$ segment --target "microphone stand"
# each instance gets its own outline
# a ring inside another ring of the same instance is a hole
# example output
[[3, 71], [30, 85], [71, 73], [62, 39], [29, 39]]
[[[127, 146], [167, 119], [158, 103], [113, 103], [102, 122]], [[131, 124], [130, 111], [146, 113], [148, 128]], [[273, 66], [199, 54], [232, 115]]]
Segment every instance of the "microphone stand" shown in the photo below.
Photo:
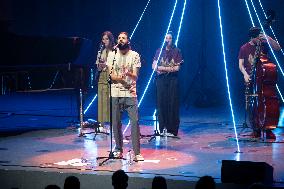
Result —
[[[95, 123], [84, 123], [83, 116], [83, 100], [82, 89], [80, 89], [80, 129], [79, 137], [84, 137], [87, 135], [85, 134], [90, 134], [95, 133], [93, 140], [96, 140], [96, 136], [99, 134], [103, 134], [108, 135], [110, 134], [108, 132], [100, 131], [99, 129], [99, 125]], [[96, 131], [88, 132], [83, 132], [85, 126], [91, 126], [89, 125], [93, 126], [94, 124], [94, 130]], [[102, 54], [102, 53], [104, 46], [102, 43], [100, 46], [99, 52], [98, 50], [99, 54], [98, 60], [100, 61]], [[95, 80], [98, 84], [99, 75], [101, 71], [98, 71], [98, 68], [97, 68], [95, 76]]]
[[[103, 134], [108, 135], [110, 134], [108, 132], [100, 131], [99, 126], [98, 124], [96, 128], [95, 126], [95, 132], [94, 132], [95, 134], [93, 140], [96, 140], [96, 136], [99, 134]], [[104, 47], [105, 47], [104, 44], [101, 44], [99, 52], [100, 53], [98, 59], [100, 64], [100, 62], [101, 58]], [[99, 78], [100, 72], [103, 70], [98, 70], [98, 69], [97, 67], [96, 78], [97, 83], [99, 82]], [[109, 82], [110, 77], [109, 75], [108, 84]]]
[[159, 112], [157, 106], [158, 108], [158, 102], [157, 98], [158, 100], [157, 85], [157, 79], [158, 75], [157, 72], [155, 76], [156, 88], [156, 104], [155, 102], [156, 107], [155, 122], [155, 126], [154, 133], [152, 135], [148, 135], [148, 137], [152, 137], [147, 141], [150, 142], [155, 139], [156, 140], [158, 136], [161, 137], [165, 137], [167, 140], [167, 137], [172, 138], [181, 139], [177, 136], [167, 136], [166, 128], [164, 128], [162, 135], [159, 131], [158, 124], [158, 116]]
[[84, 136], [85, 133], [83, 131], [84, 127], [83, 114], [83, 99], [82, 90], [80, 87], [79, 91], [80, 105], [80, 110], [79, 108], [80, 116], [80, 132], [78, 136], [80, 137]]
[[114, 156], [113, 147], [113, 139], [112, 141], [113, 136], [112, 121], [112, 101], [111, 86], [112, 82], [111, 75], [113, 71], [114, 64], [116, 60], [117, 49], [116, 48], [114, 49], [115, 53], [114, 56], [111, 70], [110, 70], [108, 82], [109, 86], [109, 91], [110, 105], [109, 103], [110, 111], [110, 148], [109, 155], [106, 157], [99, 157], [95, 158], [98, 160], [102, 159], [106, 159], [101, 162], [100, 164], [99, 162], [99, 166], [101, 166], [109, 160], [114, 159], [120, 159], [127, 160], [124, 158], [119, 158]]
[[[157, 107], [158, 102], [157, 101], [157, 76], [158, 76], [156, 72], [154, 79], [154, 83], [155, 81], [156, 83], [155, 82], [156, 86], [155, 94], [156, 92], [155, 104], [156, 108], [155, 106], [156, 110], [155, 119], [155, 126], [154, 133], [151, 135], [150, 136], [151, 138], [147, 141], [150, 142], [155, 139], [156, 140], [158, 136], [162, 137], [165, 135], [161, 135], [159, 131], [158, 124], [158, 112], [159, 114]], [[165, 134], [167, 133], [162, 133]]]

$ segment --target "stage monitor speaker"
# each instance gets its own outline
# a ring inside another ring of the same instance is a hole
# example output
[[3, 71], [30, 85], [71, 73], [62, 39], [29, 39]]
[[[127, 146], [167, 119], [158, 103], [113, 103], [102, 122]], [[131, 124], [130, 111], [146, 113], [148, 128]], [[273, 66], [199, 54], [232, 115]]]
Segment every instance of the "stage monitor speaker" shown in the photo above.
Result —
[[258, 182], [260, 182], [264, 184], [272, 184], [273, 182], [273, 167], [270, 165], [264, 162], [239, 161], [229, 160], [222, 160], [221, 175], [221, 181], [224, 183], [231, 183], [246, 184], [250, 184]]

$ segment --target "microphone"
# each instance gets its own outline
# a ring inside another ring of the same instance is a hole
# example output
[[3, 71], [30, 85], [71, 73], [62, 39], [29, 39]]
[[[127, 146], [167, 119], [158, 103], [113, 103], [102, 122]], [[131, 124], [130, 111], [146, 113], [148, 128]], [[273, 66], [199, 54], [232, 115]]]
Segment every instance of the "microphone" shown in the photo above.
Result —
[[103, 44], [101, 44], [99, 50], [100, 53], [103, 49], [105, 45]]
[[111, 50], [116, 51], [117, 48], [120, 43], [117, 43], [113, 48], [113, 49]]

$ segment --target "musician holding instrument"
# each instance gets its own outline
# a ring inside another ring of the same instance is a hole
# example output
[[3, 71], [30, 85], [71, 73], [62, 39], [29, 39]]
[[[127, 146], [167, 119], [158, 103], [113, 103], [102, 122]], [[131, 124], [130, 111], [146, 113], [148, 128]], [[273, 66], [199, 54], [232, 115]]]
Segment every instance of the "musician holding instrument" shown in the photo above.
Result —
[[121, 32], [118, 37], [117, 44], [114, 51], [110, 53], [110, 54], [107, 60], [107, 64], [110, 75], [112, 81], [111, 84], [112, 114], [112, 123], [115, 141], [116, 145], [114, 153], [115, 158], [123, 158], [123, 138], [122, 125], [121, 121], [123, 112], [126, 111], [130, 120], [131, 130], [131, 137], [134, 154], [134, 161], [144, 161], [144, 159], [140, 152], [140, 130], [138, 120], [138, 107], [136, 87], [136, 83], [138, 79], [139, 70], [141, 66], [140, 55], [136, 52], [131, 49], [128, 33], [126, 32]]
[[110, 101], [109, 94], [109, 87], [108, 82], [109, 74], [106, 63], [109, 53], [113, 50], [114, 44], [114, 39], [113, 35], [110, 31], [106, 31], [104, 32], [103, 32], [99, 50], [98, 52], [96, 61], [97, 71], [98, 89], [98, 94], [97, 92], [98, 98], [98, 121], [100, 124], [100, 131], [102, 131], [106, 128], [104, 128], [105, 123], [109, 122], [110, 120], [110, 114], [109, 105]]
[[[277, 79], [276, 67], [275, 64], [271, 63], [268, 53], [268, 47], [267, 40], [273, 50], [280, 50], [281, 48], [279, 44], [269, 36], [265, 36], [261, 31], [260, 27], [252, 27], [249, 31], [249, 35], [250, 41], [241, 46], [238, 57], [239, 61], [239, 68], [243, 75], [246, 86], [259, 85], [256, 92], [258, 103], [257, 107], [253, 110], [254, 112], [254, 116], [252, 119], [253, 124], [252, 125], [253, 132], [252, 135], [255, 139], [261, 137], [261, 131], [265, 131], [267, 139], [276, 139], [275, 135], [272, 131], [278, 124], [272, 124], [265, 120], [260, 114], [266, 114], [268, 113], [259, 110], [264, 107], [263, 103], [259, 101], [261, 100], [265, 101], [262, 90], [265, 83], [271, 83], [271, 86], [265, 87], [274, 90]], [[260, 72], [263, 72], [265, 66], [269, 68], [266, 72], [273, 69], [276, 76], [273, 77], [274, 81], [268, 82], [269, 78], [267, 79], [261, 78]], [[275, 100], [275, 101], [270, 104], [277, 104], [279, 100]], [[274, 98], [276, 96], [276, 92], [272, 92]], [[259, 71], [253, 72], [254, 68]], [[257, 74], [254, 77], [253, 74]], [[268, 64], [268, 59], [270, 62]]]
[[166, 42], [165, 48], [157, 50], [153, 61], [152, 68], [156, 71], [157, 75], [156, 79], [157, 99], [157, 112], [159, 124], [159, 128], [160, 132], [168, 136], [177, 136], [180, 122], [179, 113], [179, 88], [178, 73], [183, 62], [182, 55], [180, 49], [175, 46], [173, 38], [173, 35], [170, 31], [165, 38], [165, 44]]

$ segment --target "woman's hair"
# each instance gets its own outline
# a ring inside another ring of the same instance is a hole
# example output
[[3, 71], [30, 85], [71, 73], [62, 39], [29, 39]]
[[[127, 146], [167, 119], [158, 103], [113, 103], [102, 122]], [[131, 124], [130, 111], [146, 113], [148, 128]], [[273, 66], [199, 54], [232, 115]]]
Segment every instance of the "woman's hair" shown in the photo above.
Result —
[[[113, 34], [109, 31], [106, 31], [102, 33], [102, 39], [104, 35], [105, 36], [106, 35], [109, 39], [109, 48], [112, 48], [114, 46], [115, 42]], [[101, 44], [102, 46], [102, 41]]]

